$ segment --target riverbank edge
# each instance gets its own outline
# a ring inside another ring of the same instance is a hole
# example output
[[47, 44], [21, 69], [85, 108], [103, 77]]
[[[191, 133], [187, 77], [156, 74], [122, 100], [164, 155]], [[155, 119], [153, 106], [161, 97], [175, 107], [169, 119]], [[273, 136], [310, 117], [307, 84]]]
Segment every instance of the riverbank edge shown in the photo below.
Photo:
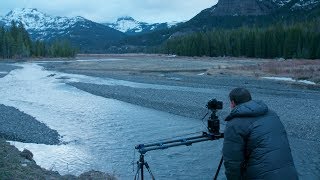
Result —
[[31, 158], [26, 156], [14, 146], [12, 145], [4, 139], [0, 137], [0, 179], [6, 180], [7, 179], [36, 179], [67, 180], [73, 180], [96, 179], [100, 179], [115, 180], [116, 178], [112, 175], [105, 173], [97, 171], [92, 170], [84, 173], [78, 176], [70, 175], [65, 175], [63, 176], [58, 173], [59, 172], [47, 170], [37, 165], [35, 161]]

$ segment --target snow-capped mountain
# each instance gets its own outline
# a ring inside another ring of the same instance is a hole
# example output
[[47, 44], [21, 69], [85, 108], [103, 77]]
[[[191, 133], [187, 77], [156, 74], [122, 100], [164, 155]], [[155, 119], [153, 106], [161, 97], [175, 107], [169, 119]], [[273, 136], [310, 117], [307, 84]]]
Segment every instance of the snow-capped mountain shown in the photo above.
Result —
[[6, 15], [0, 19], [5, 26], [10, 26], [12, 21], [21, 22], [29, 33], [32, 39], [37, 40], [43, 40], [48, 41], [56, 39], [69, 39], [72, 43], [85, 48], [90, 46], [90, 48], [95, 47], [105, 47], [109, 42], [116, 41], [124, 37], [123, 33], [113, 29], [97, 23], [91, 21], [79, 16], [71, 18], [55, 16], [48, 15], [39, 11], [37, 9], [25, 8], [22, 9], [15, 9], [11, 11]]
[[291, 8], [293, 10], [299, 10], [301, 9], [308, 10], [312, 9], [320, 4], [320, 0], [300, 0], [294, 4]]
[[153, 24], [142, 22], [137, 21], [131, 17], [125, 16], [127, 17], [122, 17], [118, 18], [116, 22], [112, 23], [105, 23], [103, 24], [109, 27], [125, 33], [130, 35], [135, 34], [140, 34], [149, 32], [153, 31], [158, 30], [169, 28], [178, 24], [178, 22], [166, 23], [153, 23]]
[[[287, 3], [291, 1], [292, 0], [273, 0], [271, 1], [281, 7], [282, 6], [286, 5]], [[261, 1], [262, 0], [260, 0], [260, 1]]]
[[28, 9], [22, 8], [24, 9], [16, 9], [8, 13], [2, 20], [6, 26], [10, 26], [12, 21], [18, 22], [22, 22], [22, 23], [26, 29], [31, 35], [35, 37], [35, 39], [44, 40], [49, 39], [57, 35], [61, 34], [65, 35], [71, 33], [67, 29], [74, 27], [78, 23], [82, 23], [86, 21], [84, 18], [80, 17], [69, 18], [63, 17], [53, 17], [46, 14], [40, 12], [36, 9]]
[[[320, 1], [320, 0], [271, 0], [280, 7], [289, 4], [291, 1], [290, 9], [293, 10], [302, 10], [300, 9], [307, 10], [312, 9], [316, 6], [319, 5]], [[266, 1], [268, 0], [263, 0]]]
[[276, 11], [280, 9], [290, 9], [291, 11], [302, 10], [309, 10], [314, 8], [320, 4], [320, 0], [219, 0], [217, 4], [212, 7], [205, 10], [204, 11], [213, 16], [247, 16], [264, 15], [271, 14]]

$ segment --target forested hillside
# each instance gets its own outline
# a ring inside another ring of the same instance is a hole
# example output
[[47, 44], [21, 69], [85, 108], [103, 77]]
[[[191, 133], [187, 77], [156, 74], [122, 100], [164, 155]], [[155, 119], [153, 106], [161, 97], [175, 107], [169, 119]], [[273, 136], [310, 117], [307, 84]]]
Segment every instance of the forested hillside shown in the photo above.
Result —
[[[187, 22], [176, 27], [139, 36], [128, 37], [121, 42], [118, 49], [114, 48], [112, 52], [137, 52], [142, 51], [156, 53], [165, 53], [192, 56], [241, 56], [263, 58], [273, 58], [277, 57], [292, 58], [319, 58], [319, 39], [320, 27], [319, 29], [320, 6], [319, 2], [294, 0], [290, 1], [277, 0], [278, 7], [274, 8], [273, 5], [268, 13], [264, 12], [250, 11], [253, 9], [243, 5], [244, 1], [234, 0], [221, 0], [218, 4], [210, 8], [204, 10]], [[265, 3], [269, 3], [272, 1], [254, 1], [248, 0], [245, 2], [254, 4]], [[234, 4], [230, 3], [236, 1], [239, 3]], [[256, 10], [262, 7], [256, 6]], [[228, 9], [234, 12], [230, 14]]]
[[43, 41], [32, 41], [28, 33], [23, 26], [22, 23], [17, 24], [13, 21], [11, 27], [7, 28], [3, 27], [0, 27], [0, 58], [6, 59], [15, 58], [38, 57], [71, 57], [75, 56], [76, 49], [71, 46], [67, 41], [56, 41], [50, 44]]
[[286, 25], [280, 24], [271, 26], [267, 28], [252, 28], [244, 27], [237, 29], [228, 30], [224, 29], [218, 29], [210, 31], [194, 33], [186, 36], [176, 37], [169, 40], [163, 45], [160, 51], [164, 53], [188, 56], [233, 56], [237, 57], [242, 56], [246, 57], [269, 58], [283, 57], [286, 58], [300, 58], [315, 59], [320, 58], [320, 24], [319, 20], [315, 20], [308, 23], [300, 23], [293, 25]]

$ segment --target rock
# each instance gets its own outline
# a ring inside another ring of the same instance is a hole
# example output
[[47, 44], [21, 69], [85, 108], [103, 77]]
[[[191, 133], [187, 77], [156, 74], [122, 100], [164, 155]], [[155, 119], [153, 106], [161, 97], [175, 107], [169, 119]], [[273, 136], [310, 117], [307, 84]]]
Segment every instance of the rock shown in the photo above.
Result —
[[33, 161], [34, 161], [33, 158], [33, 153], [30, 151], [26, 149], [24, 149], [20, 154], [21, 157], [23, 157], [28, 160]]
[[269, 1], [265, 1], [247, 0], [219, 0], [218, 4], [211, 9], [211, 15], [220, 16], [248, 16], [252, 15], [256, 16], [257, 15], [265, 15], [270, 13], [277, 8], [276, 4], [273, 3]]
[[46, 77], [53, 77], [57, 74], [51, 74]]
[[97, 179], [101, 180], [99, 179], [104, 180], [113, 180], [117, 179], [113, 176], [111, 176], [105, 173], [98, 171], [90, 170], [92, 171], [86, 172], [84, 173], [79, 176], [78, 179], [83, 180], [90, 180]]

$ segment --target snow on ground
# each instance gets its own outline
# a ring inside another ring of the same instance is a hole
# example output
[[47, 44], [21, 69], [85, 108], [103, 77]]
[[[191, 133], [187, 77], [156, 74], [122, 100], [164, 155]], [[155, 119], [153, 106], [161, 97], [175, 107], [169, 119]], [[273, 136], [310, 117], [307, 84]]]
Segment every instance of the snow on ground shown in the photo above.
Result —
[[276, 80], [280, 81], [295, 82], [307, 84], [311, 85], [315, 85], [317, 84], [311, 81], [303, 80], [295, 80], [291, 78], [285, 77], [261, 77], [264, 79]]

